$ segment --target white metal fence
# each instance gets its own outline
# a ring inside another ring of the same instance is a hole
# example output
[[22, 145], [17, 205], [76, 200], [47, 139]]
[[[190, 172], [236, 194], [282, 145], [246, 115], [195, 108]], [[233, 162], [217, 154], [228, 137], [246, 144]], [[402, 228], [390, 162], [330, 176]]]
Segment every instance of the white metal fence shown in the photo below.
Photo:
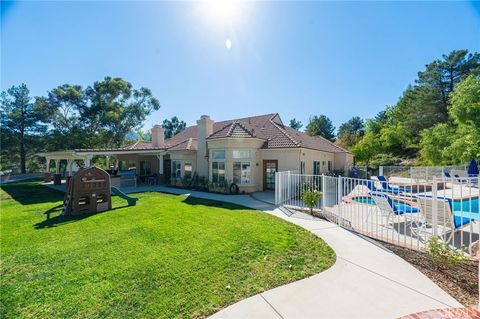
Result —
[[411, 248], [423, 250], [429, 237], [435, 236], [455, 247], [468, 251], [472, 243], [479, 240], [480, 227], [479, 220], [479, 199], [478, 178], [464, 178], [460, 181], [454, 178], [449, 179], [432, 177], [431, 181], [413, 181], [399, 183], [383, 182], [375, 180], [300, 174], [296, 172], [277, 172], [276, 177], [276, 189], [275, 198], [276, 204], [293, 212], [308, 211], [302, 200], [302, 194], [308, 190], [317, 190], [323, 193], [313, 212], [343, 226], [376, 239]]

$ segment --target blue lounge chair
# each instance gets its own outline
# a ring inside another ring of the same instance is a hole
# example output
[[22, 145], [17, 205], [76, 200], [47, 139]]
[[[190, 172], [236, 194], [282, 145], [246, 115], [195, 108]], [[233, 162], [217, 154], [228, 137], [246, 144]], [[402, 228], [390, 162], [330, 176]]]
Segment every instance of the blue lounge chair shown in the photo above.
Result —
[[[389, 228], [394, 224], [394, 218], [398, 217], [403, 215], [411, 217], [418, 214], [420, 210], [418, 208], [410, 206], [403, 202], [398, 201], [391, 198], [384, 193], [372, 192], [371, 195], [375, 202], [378, 209], [382, 215], [386, 216], [386, 227]], [[408, 220], [408, 224], [411, 225], [413, 220], [411, 218]], [[367, 222], [370, 215], [370, 213], [367, 217]]]
[[[464, 226], [479, 219], [479, 212], [474, 212], [459, 210], [455, 209], [452, 199], [440, 197], [438, 197], [436, 205], [437, 207], [437, 226], [441, 226], [441, 231], [439, 232], [439, 236], [444, 237], [449, 233], [447, 242], [451, 240], [454, 234]], [[417, 232], [422, 233], [422, 232], [426, 233], [426, 228], [432, 227], [433, 221], [433, 203], [434, 201], [432, 197], [428, 195], [416, 196], [421, 208], [421, 215], [424, 220], [421, 227], [417, 228]]]
[[388, 185], [388, 181], [385, 176], [380, 175], [378, 176], [377, 177], [380, 182], [381, 182], [383, 190], [384, 189], [397, 189], [402, 192], [411, 192], [411, 188], [404, 187], [400, 187], [395, 185], [393, 186], [389, 184]]
[[384, 193], [373, 192], [369, 195], [371, 195], [377, 205], [382, 205], [386, 209], [390, 210], [396, 215], [400, 215], [406, 213], [418, 213], [420, 208], [413, 207], [402, 201], [397, 200], [393, 199], [389, 196]]
[[362, 183], [370, 189], [371, 192], [386, 193], [392, 194], [395, 195], [399, 195], [401, 192], [401, 190], [392, 188], [382, 188], [380, 189], [375, 186], [373, 181], [369, 180], [366, 180]]

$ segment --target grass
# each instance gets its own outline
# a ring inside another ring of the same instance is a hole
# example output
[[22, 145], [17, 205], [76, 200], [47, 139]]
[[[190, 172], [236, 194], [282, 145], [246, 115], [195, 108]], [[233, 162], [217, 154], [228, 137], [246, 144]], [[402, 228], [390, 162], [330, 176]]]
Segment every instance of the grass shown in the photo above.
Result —
[[126, 201], [113, 197], [113, 211], [72, 217], [60, 216], [63, 195], [31, 181], [3, 185], [0, 192], [1, 206], [1, 310], [0, 317], [71, 318], [150, 318], [205, 317], [228, 305], [265, 290], [312, 275], [328, 268], [335, 262], [335, 254], [323, 241], [305, 230], [265, 213], [230, 204], [159, 193], [134, 194], [140, 199], [135, 207], [125, 207]]

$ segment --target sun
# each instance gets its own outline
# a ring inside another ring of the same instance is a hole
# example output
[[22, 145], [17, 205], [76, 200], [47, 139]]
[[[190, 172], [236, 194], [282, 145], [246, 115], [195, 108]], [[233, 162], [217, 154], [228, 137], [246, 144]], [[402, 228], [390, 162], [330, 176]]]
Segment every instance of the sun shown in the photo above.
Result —
[[241, 17], [242, 10], [243, 4], [241, 1], [231, 0], [207, 0], [202, 2], [204, 12], [206, 16], [209, 20], [214, 20], [211, 22], [216, 22], [234, 24], [239, 22]]

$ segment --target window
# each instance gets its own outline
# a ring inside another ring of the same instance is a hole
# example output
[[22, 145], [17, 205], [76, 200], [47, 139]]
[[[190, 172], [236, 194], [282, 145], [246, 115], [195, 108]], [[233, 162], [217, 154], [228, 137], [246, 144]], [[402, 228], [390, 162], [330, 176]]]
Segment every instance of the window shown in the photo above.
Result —
[[241, 184], [250, 184], [251, 180], [251, 166], [250, 162], [234, 162], [233, 165], [233, 179], [234, 183]]
[[332, 161], [328, 161], [328, 171], [331, 172], [332, 170]]
[[140, 175], [142, 176], [146, 176], [151, 175], [151, 162], [149, 161], [140, 161]]
[[181, 162], [179, 161], [172, 161], [172, 177], [175, 178], [181, 178]]
[[192, 164], [189, 162], [185, 162], [184, 165], [184, 177], [188, 179], [192, 177]]
[[314, 161], [313, 164], [313, 174], [316, 175], [320, 175], [320, 161]]
[[248, 150], [233, 150], [233, 158], [236, 159], [250, 159], [250, 151]]
[[212, 162], [212, 182], [215, 183], [221, 183], [225, 181], [225, 162], [224, 162], [214, 161], [216, 162]]
[[215, 159], [225, 159], [225, 150], [216, 150], [212, 151], [212, 158]]
[[300, 164], [300, 174], [305, 174], [305, 161], [301, 161]]

